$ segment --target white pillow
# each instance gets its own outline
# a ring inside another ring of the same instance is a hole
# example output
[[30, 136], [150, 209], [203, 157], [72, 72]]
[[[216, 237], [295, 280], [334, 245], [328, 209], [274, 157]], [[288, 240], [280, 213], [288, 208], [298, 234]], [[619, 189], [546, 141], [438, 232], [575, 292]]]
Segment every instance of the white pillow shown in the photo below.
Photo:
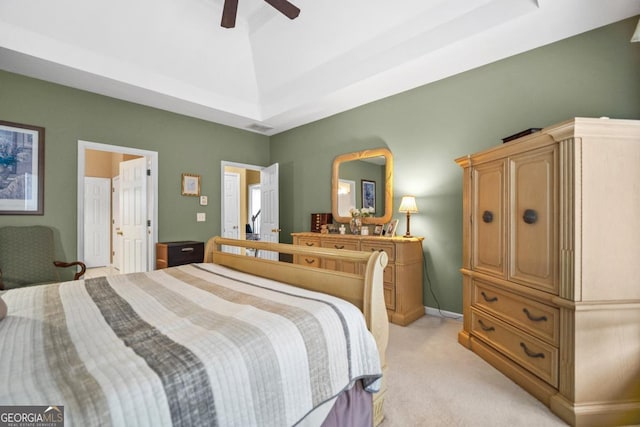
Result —
[[3, 299], [1, 297], [0, 300], [0, 321], [6, 316], [7, 312], [7, 306]]

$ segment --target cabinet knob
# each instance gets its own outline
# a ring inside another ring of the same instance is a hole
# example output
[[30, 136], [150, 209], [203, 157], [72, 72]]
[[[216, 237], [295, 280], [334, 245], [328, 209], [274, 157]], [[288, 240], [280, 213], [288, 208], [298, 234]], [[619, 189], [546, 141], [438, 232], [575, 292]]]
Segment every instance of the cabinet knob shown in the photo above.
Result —
[[483, 213], [482, 218], [485, 223], [491, 223], [493, 220], [493, 214], [491, 211], [485, 210]]
[[538, 215], [536, 211], [532, 209], [526, 209], [524, 213], [523, 218], [524, 222], [528, 224], [532, 224], [536, 223], [538, 219]]

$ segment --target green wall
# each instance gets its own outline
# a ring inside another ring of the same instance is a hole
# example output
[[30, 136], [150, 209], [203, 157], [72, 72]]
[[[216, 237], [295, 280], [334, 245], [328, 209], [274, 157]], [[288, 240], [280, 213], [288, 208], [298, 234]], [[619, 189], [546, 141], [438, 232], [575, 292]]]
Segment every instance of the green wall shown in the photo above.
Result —
[[502, 138], [532, 127], [544, 127], [577, 116], [640, 119], [640, 44], [628, 42], [638, 21], [636, 17], [509, 58], [285, 132], [271, 138], [271, 161], [281, 164], [281, 241], [290, 241], [290, 232], [309, 230], [310, 212], [331, 212], [330, 195], [331, 165], [335, 155], [368, 148], [388, 147], [394, 156], [394, 217], [400, 219], [398, 234], [405, 232], [405, 216], [397, 212], [401, 195], [415, 194], [420, 212], [411, 217], [411, 234], [425, 237], [424, 249], [431, 286], [425, 281], [424, 304], [430, 307], [440, 307], [444, 310], [460, 313], [462, 309], [460, 266], [462, 249], [461, 170], [454, 162], [455, 158], [501, 143]]
[[[501, 138], [531, 127], [543, 127], [576, 116], [640, 119], [640, 43], [628, 43], [638, 18], [636, 17], [390, 97], [289, 131], [269, 137], [0, 71], [0, 120], [46, 127], [45, 160], [45, 214], [41, 216], [0, 216], [0, 225], [46, 224], [54, 227], [61, 259], [76, 259], [76, 212], [77, 140], [83, 140], [159, 152], [159, 240], [205, 239], [220, 232], [220, 160], [259, 165], [280, 162], [280, 205], [281, 241], [291, 242], [290, 232], [309, 230], [311, 212], [331, 212], [330, 186], [332, 159], [342, 153], [386, 146], [394, 155], [394, 211], [403, 194], [415, 194], [420, 212], [411, 218], [411, 234], [425, 236], [424, 249], [431, 286], [425, 281], [425, 306], [436, 307], [435, 295], [444, 311], [461, 312], [461, 280], [458, 270], [461, 264], [461, 172], [453, 159], [501, 143]], [[209, 196], [209, 206], [200, 207], [196, 198], [180, 196], [180, 176], [183, 171], [202, 175], [202, 194]], [[405, 215], [395, 212], [394, 217], [400, 219], [399, 234], [404, 233]], [[196, 211], [207, 213], [207, 223], [195, 222]]]
[[[45, 128], [45, 196], [43, 216], [0, 216], [0, 225], [17, 225], [44, 224], [54, 227], [59, 258], [66, 260], [76, 259], [77, 177], [77, 145], [80, 140], [130, 147], [158, 152], [158, 241], [193, 240], [205, 241], [211, 236], [220, 233], [221, 160], [260, 165], [269, 165], [269, 137], [167, 112], [9, 73], [0, 71], [0, 120], [41, 126]], [[200, 206], [197, 197], [180, 196], [181, 186], [180, 180], [182, 172], [201, 174], [201, 193], [209, 197], [209, 206]], [[206, 212], [207, 222], [196, 222], [196, 212]]]

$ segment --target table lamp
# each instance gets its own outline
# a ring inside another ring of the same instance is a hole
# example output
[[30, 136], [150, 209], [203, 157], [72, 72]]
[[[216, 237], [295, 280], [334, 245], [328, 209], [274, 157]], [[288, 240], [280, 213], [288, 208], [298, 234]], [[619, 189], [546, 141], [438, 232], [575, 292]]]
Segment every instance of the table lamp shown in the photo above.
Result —
[[410, 233], [410, 213], [417, 213], [418, 211], [416, 203], [414, 196], [403, 196], [400, 205], [399, 212], [406, 212], [407, 218], [406, 233], [403, 237], [412, 237]]

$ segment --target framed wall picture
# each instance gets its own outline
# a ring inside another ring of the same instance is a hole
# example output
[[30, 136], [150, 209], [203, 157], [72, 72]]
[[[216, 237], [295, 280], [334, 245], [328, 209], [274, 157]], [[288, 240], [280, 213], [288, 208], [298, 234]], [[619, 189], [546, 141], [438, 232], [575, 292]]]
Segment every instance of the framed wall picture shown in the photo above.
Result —
[[376, 185], [375, 181], [365, 180], [361, 180], [362, 192], [362, 208], [375, 208], [376, 196]]
[[201, 179], [200, 175], [191, 174], [183, 173], [182, 176], [182, 186], [181, 195], [186, 196], [191, 196], [200, 197], [201, 185], [200, 181]]
[[397, 226], [399, 221], [398, 219], [394, 219], [386, 225], [385, 231], [384, 235], [387, 237], [394, 237], [396, 233]]
[[45, 129], [41, 127], [2, 121], [0, 121], [0, 215], [44, 215], [44, 153]]

